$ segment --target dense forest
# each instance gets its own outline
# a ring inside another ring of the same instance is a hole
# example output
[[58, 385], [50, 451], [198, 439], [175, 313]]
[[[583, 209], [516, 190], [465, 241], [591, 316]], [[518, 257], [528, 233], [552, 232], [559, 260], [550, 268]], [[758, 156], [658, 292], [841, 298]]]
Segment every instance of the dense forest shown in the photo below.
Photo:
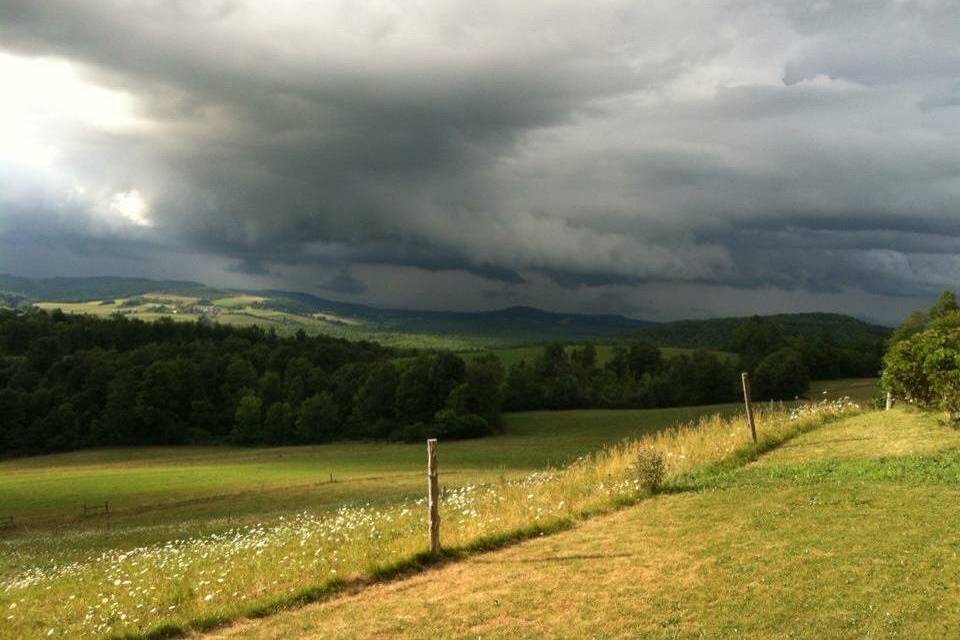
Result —
[[429, 433], [449, 437], [477, 436], [497, 427], [499, 418], [498, 386], [502, 377], [498, 361], [480, 358], [468, 364], [453, 354], [421, 355], [395, 365], [398, 353], [373, 343], [300, 335], [284, 338], [257, 328], [236, 328], [206, 323], [145, 322], [118, 317], [103, 319], [57, 313], [0, 311], [0, 452], [26, 453], [112, 445], [202, 443], [230, 441], [241, 444], [295, 444], [347, 438], [400, 438]]
[[739, 399], [739, 370], [753, 371], [756, 398], [792, 398], [805, 392], [810, 379], [876, 375], [883, 344], [837, 345], [831, 337], [790, 336], [774, 321], [757, 317], [743, 322], [736, 332], [737, 356], [702, 351], [665, 359], [656, 345], [641, 341], [627, 342], [601, 367], [592, 343], [569, 349], [562, 343], [549, 344], [533, 362], [520, 362], [505, 372], [499, 358], [490, 352], [465, 359], [450, 352], [402, 352], [375, 344], [305, 334], [283, 337], [256, 327], [240, 328], [206, 322], [141, 321], [121, 316], [99, 318], [54, 312], [0, 310], [0, 453], [20, 454], [98, 446], [231, 442], [252, 445], [314, 443], [342, 439], [389, 439], [410, 441], [429, 436], [448, 438], [478, 437], [500, 429], [502, 410], [677, 406], [729, 402]]
[[[775, 326], [784, 337], [816, 340], [827, 337], [836, 345], [852, 350], [862, 345], [875, 345], [887, 339], [891, 332], [890, 328], [869, 323], [847, 315], [828, 313], [798, 313], [762, 316], [761, 320]], [[659, 345], [692, 348], [710, 348], [737, 352], [741, 327], [746, 319], [737, 317], [697, 320], [683, 320], [652, 324], [638, 329], [634, 333], [635, 338], [652, 342]]]

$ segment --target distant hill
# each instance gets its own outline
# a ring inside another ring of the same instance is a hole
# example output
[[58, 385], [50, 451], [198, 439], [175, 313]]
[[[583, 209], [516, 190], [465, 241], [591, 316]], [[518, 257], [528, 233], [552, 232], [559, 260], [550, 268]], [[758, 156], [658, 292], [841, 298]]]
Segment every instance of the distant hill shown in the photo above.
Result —
[[[659, 345], [690, 348], [711, 348], [725, 350], [731, 349], [736, 329], [747, 318], [741, 317], [698, 320], [686, 320], [654, 324], [637, 330], [633, 335]], [[786, 334], [797, 336], [817, 336], [826, 334], [836, 341], [848, 344], [867, 343], [885, 339], [892, 333], [890, 328], [865, 322], [847, 315], [828, 313], [800, 313], [796, 314], [778, 314], [765, 317], [778, 322]]]
[[549, 339], [580, 339], [624, 335], [654, 323], [615, 315], [601, 315], [556, 313], [530, 307], [518, 306], [484, 312], [457, 312], [389, 309], [332, 301], [307, 294], [279, 291], [266, 291], [259, 294], [270, 296], [270, 302], [263, 303], [265, 307], [293, 313], [329, 313], [367, 321], [386, 331], [430, 333], [444, 335], [472, 335], [488, 337], [509, 337], [514, 341], [543, 341]]
[[159, 290], [166, 291], [191, 291], [205, 288], [203, 284], [187, 281], [154, 280], [143, 278], [131, 278], [107, 276], [99, 277], [85, 277], [27, 278], [14, 276], [7, 274], [0, 274], [0, 291], [19, 295], [31, 300], [78, 301], [137, 295]]
[[[370, 339], [397, 346], [442, 347], [460, 349], [485, 346], [585, 340], [618, 341], [632, 336], [664, 346], [727, 350], [742, 317], [657, 323], [618, 315], [557, 313], [520, 305], [491, 311], [465, 312], [392, 309], [326, 299], [306, 293], [277, 290], [246, 291], [214, 289], [197, 282], [115, 277], [72, 278], [68, 277], [33, 279], [0, 274], [0, 298], [31, 301], [45, 308], [59, 307], [68, 312], [106, 315], [118, 312], [150, 320], [165, 316], [188, 321], [204, 317], [228, 324], [259, 324], [285, 334], [301, 330], [355, 339]], [[790, 335], [831, 335], [836, 341], [859, 343], [885, 338], [891, 330], [840, 314], [812, 313], [772, 315]]]

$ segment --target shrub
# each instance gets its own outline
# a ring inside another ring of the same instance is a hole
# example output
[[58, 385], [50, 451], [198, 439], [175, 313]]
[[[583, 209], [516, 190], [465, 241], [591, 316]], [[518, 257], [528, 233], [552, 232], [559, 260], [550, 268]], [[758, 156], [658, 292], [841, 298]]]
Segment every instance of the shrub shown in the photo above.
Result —
[[757, 399], [765, 400], [770, 399], [791, 399], [805, 392], [809, 386], [809, 375], [801, 355], [795, 350], [791, 348], [782, 348], [770, 354], [761, 360], [754, 373], [755, 381], [754, 393]]
[[651, 448], [644, 448], [637, 452], [635, 460], [631, 464], [630, 469], [633, 476], [638, 487], [644, 490], [653, 491], [659, 487], [663, 479], [665, 472], [665, 462], [662, 454], [658, 451]]
[[491, 431], [490, 425], [483, 417], [470, 413], [458, 413], [449, 409], [444, 409], [437, 413], [434, 424], [430, 428], [434, 435], [433, 437], [452, 439], [463, 439], [480, 437], [487, 434]]
[[960, 423], [960, 330], [952, 328], [933, 328], [914, 335], [895, 344], [885, 356], [882, 381], [884, 388], [903, 400], [924, 408], [934, 408], [946, 411], [955, 424]]

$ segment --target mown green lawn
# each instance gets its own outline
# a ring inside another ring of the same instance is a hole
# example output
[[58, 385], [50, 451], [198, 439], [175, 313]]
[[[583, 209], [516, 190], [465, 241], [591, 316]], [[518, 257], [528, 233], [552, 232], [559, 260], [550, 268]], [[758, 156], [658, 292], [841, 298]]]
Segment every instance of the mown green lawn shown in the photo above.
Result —
[[960, 636], [960, 436], [935, 416], [899, 409], [889, 413], [873, 412], [828, 425], [794, 439], [751, 464], [656, 497], [609, 516], [589, 520], [574, 529], [390, 583], [255, 622], [241, 623], [216, 635], [223, 638], [332, 637], [635, 638], [944, 638]]

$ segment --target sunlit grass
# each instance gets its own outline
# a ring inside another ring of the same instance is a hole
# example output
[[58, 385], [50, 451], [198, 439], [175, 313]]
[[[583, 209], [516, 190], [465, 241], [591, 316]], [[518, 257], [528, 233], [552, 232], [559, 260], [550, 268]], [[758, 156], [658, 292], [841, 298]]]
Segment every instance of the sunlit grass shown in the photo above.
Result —
[[566, 531], [395, 582], [260, 621], [234, 625], [214, 635], [218, 638], [264, 640], [275, 638], [516, 638], [552, 637], [575, 638], [954, 638], [960, 628], [960, 571], [955, 530], [960, 519], [960, 457], [955, 431], [932, 415], [897, 409], [850, 416], [797, 436], [748, 465], [713, 473], [707, 490], [665, 494]]
[[[91, 637], [119, 634], [143, 635], [187, 628], [201, 629], [241, 615], [254, 615], [314, 599], [352, 582], [412, 568], [428, 560], [424, 553], [426, 545], [425, 506], [421, 498], [386, 506], [352, 505], [328, 513], [304, 512], [251, 525], [134, 548], [104, 550], [79, 558], [71, 550], [71, 536], [97, 536], [96, 531], [35, 540], [11, 540], [0, 547], [12, 566], [22, 567], [0, 579], [0, 607], [5, 619], [4, 631], [14, 637]], [[446, 489], [441, 500], [442, 541], [450, 554], [495, 546], [509, 540], [563, 528], [580, 519], [634, 502], [651, 493], [650, 479], [637, 473], [635, 462], [654, 451], [663, 461], [668, 480], [706, 466], [750, 457], [825, 420], [855, 410], [853, 404], [822, 403], [801, 410], [761, 412], [757, 415], [761, 442], [754, 446], [742, 419], [716, 416], [612, 446], [564, 467], [532, 473], [524, 477]]]

